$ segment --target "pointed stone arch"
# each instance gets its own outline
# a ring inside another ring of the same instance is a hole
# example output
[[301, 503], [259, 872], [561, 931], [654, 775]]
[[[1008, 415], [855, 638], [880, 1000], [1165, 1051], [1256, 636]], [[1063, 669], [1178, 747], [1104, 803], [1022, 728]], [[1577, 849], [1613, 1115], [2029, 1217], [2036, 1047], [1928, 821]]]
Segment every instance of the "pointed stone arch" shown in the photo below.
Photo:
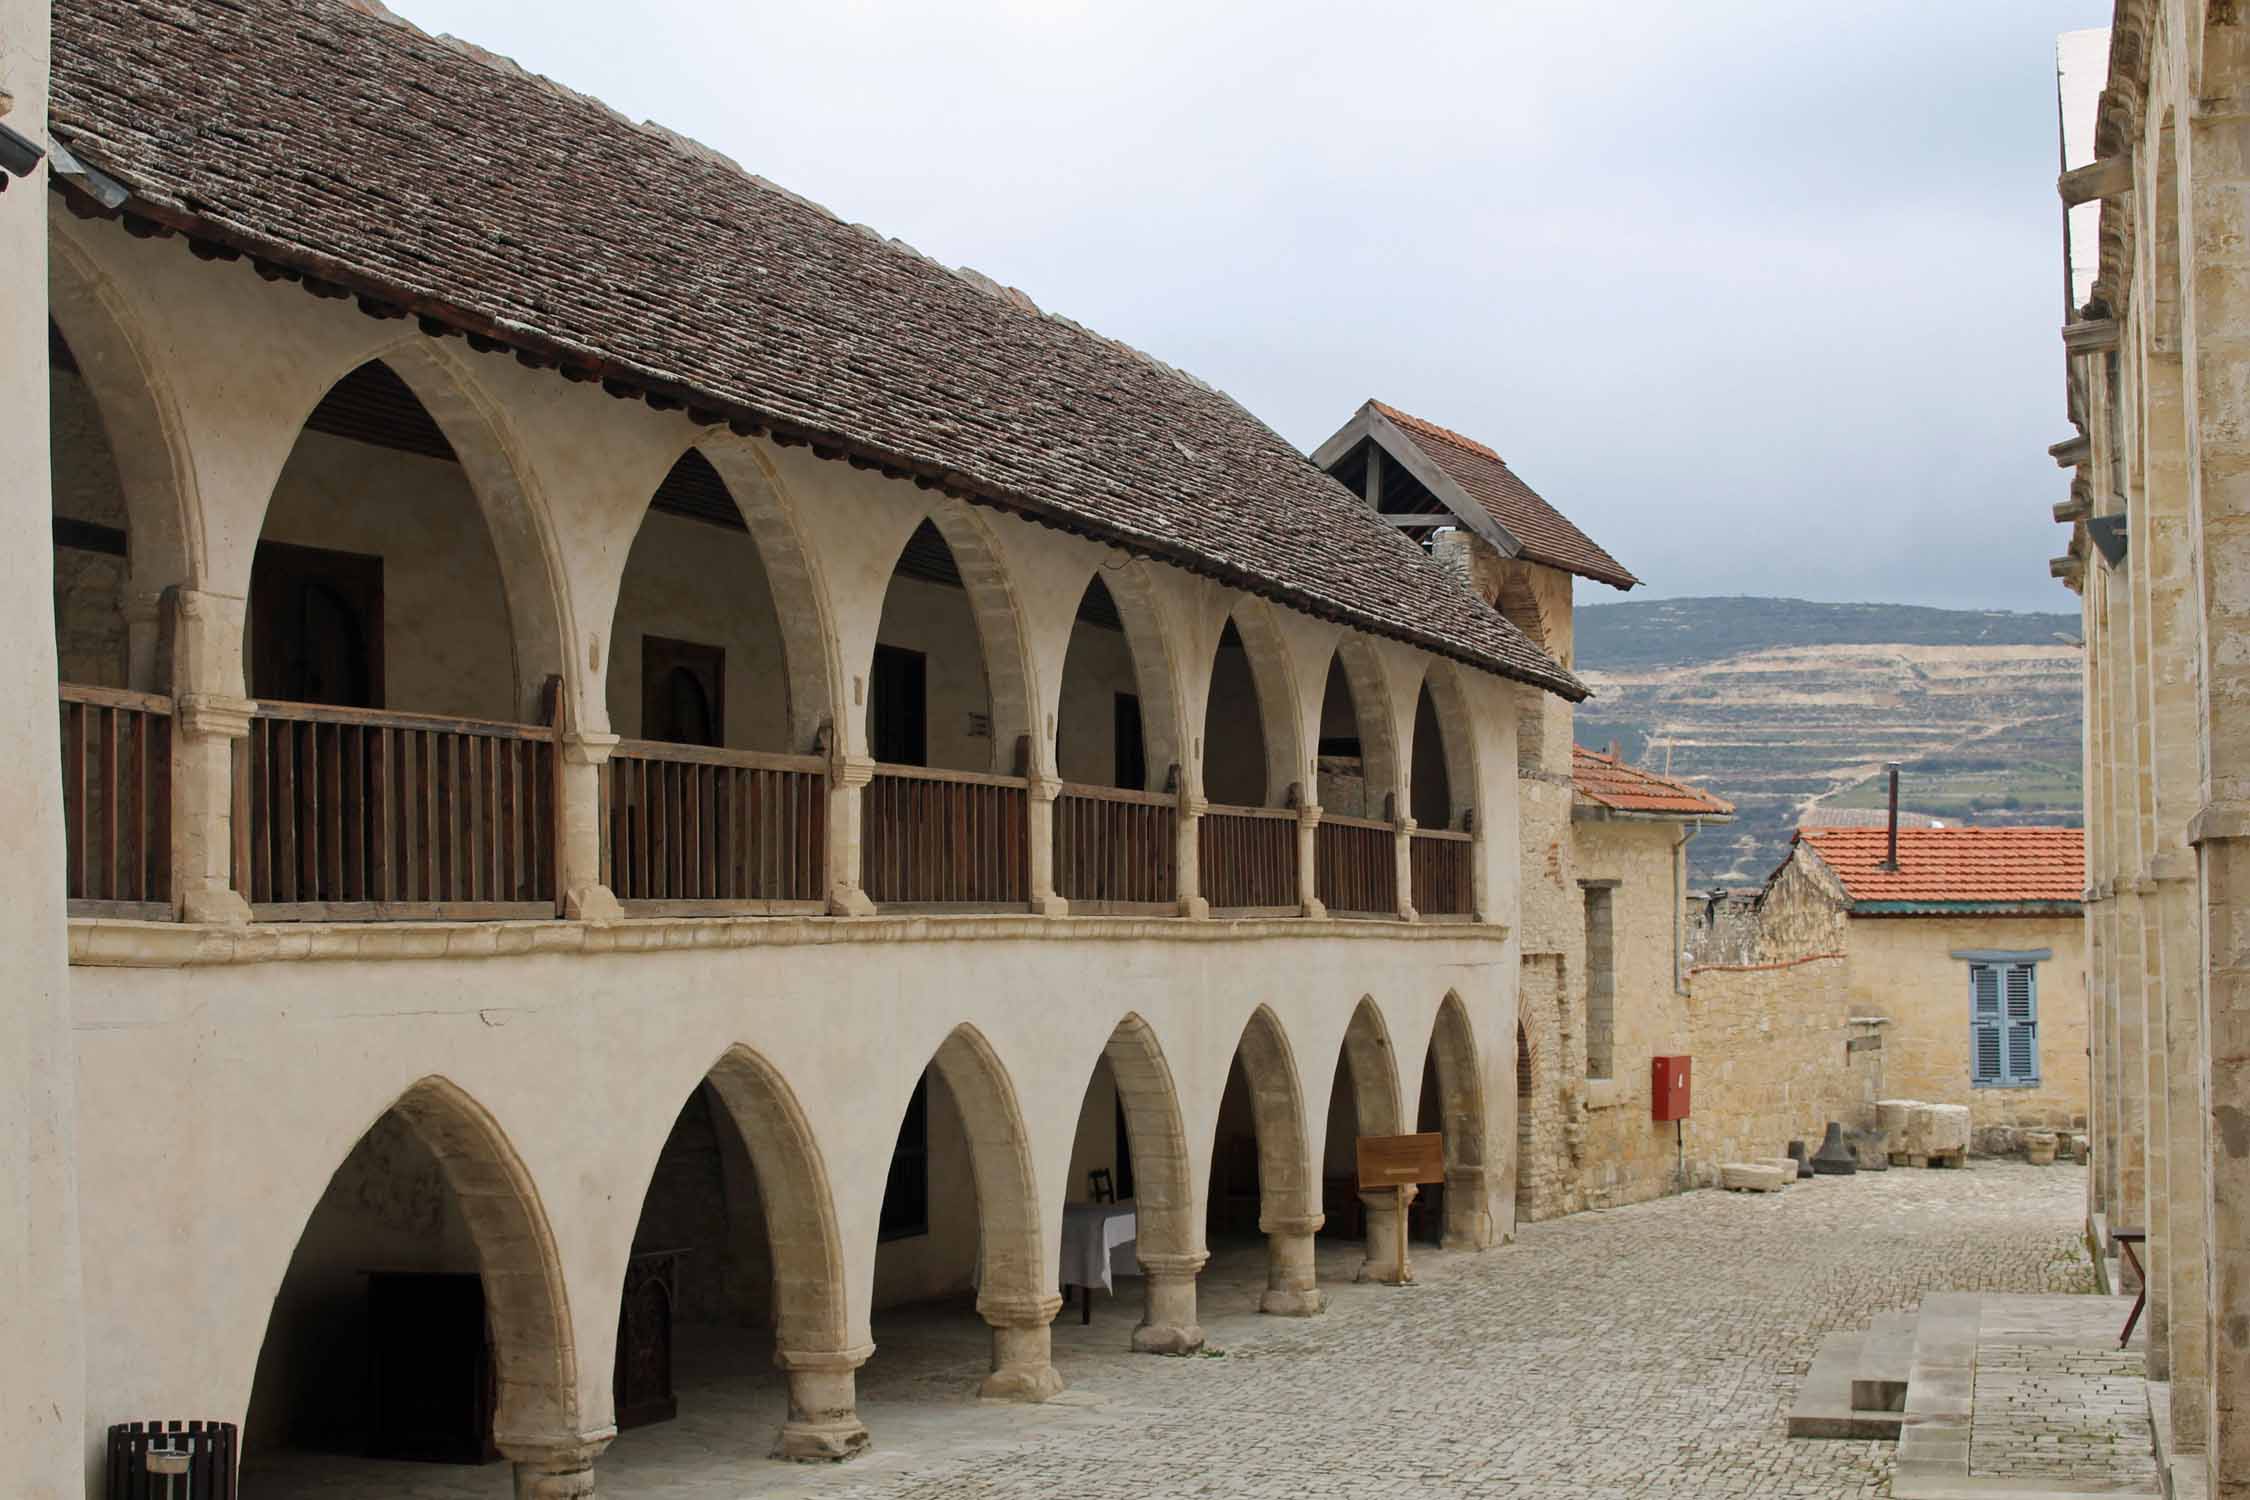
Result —
[[802, 1108], [785, 1079], [769, 1061], [747, 1045], [736, 1044], [715, 1062], [706, 1076], [744, 1139], [763, 1203], [774, 1276], [776, 1346], [787, 1351], [832, 1352], [847, 1348], [849, 1324], [844, 1256], [827, 1167]]
[[[517, 445], [499, 402], [484, 392], [465, 363], [434, 339], [412, 335], [355, 355], [348, 366], [314, 388], [311, 402], [297, 416], [289, 457], [302, 440], [315, 409], [338, 384], [370, 364], [381, 364], [405, 386], [450, 446], [476, 504], [496, 559], [514, 659], [515, 713], [524, 722], [535, 722], [547, 679], [558, 674], [565, 685], [567, 722], [582, 723], [593, 706], [582, 701], [595, 679], [584, 661], [572, 661], [568, 643], [579, 638], [570, 616], [566, 569], [546, 498], [516, 458]], [[237, 575], [212, 580], [219, 593], [248, 598], [254, 548], [242, 548], [230, 565]], [[258, 512], [259, 534], [263, 536], [273, 497], [271, 490]]]
[[[1256, 806], [1283, 806], [1293, 786], [1304, 801], [1312, 798], [1311, 757], [1302, 742], [1300, 703], [1287, 645], [1265, 601], [1244, 596], [1237, 601], [1213, 651], [1227, 650], [1229, 626], [1243, 651], [1255, 699], [1255, 718], [1263, 743], [1263, 793]], [[1215, 797], [1208, 771], [1212, 750], [1211, 726], [1214, 713], [1224, 712], [1215, 676], [1204, 705], [1203, 732], [1198, 738], [1198, 786], [1205, 796], [1224, 803], [1225, 797]]]
[[1363, 996], [1356, 1006], [1342, 1042], [1342, 1058], [1353, 1087], [1358, 1134], [1365, 1135], [1392, 1135], [1404, 1130], [1404, 1115], [1395, 1056], [1385, 1020], [1371, 996]]
[[1445, 1162], [1444, 1243], [1447, 1248], [1487, 1248], [1494, 1240], [1487, 1162], [1487, 1114], [1482, 1072], [1469, 1013], [1457, 992], [1449, 991], [1438, 1008], [1428, 1052], [1436, 1070]]
[[1031, 659], [1011, 577], [987, 521], [963, 502], [939, 498], [923, 519], [940, 535], [960, 577], [976, 627], [991, 721], [991, 755], [987, 771], [1009, 775], [1018, 772], [1018, 745], [1028, 741], [1035, 771], [1039, 737], [1033, 733], [1036, 697], [1030, 664]]
[[1238, 1054], [1250, 1094], [1259, 1172], [1259, 1230], [1267, 1236], [1267, 1286], [1260, 1300], [1260, 1312], [1287, 1317], [1319, 1314], [1325, 1302], [1316, 1285], [1314, 1237], [1323, 1224], [1318, 1173], [1313, 1162], [1300, 1074], [1286, 1031], [1271, 1007], [1260, 1003], [1248, 1018], [1238, 1044]]
[[1011, 1078], [992, 1046], [975, 1026], [963, 1022], [939, 1045], [930, 1063], [953, 1097], [968, 1144], [980, 1231], [978, 1311], [993, 1328], [992, 1372], [979, 1389], [987, 1397], [1043, 1402], [1063, 1388], [1051, 1358], [1051, 1323], [1061, 1299], [1052, 1292], [1029, 1135]]
[[[1122, 626], [1141, 712], [1145, 784], [1127, 789], [1163, 791], [1171, 768], [1185, 766], [1185, 744], [1180, 705], [1179, 676], [1170, 637], [1143, 562], [1114, 553], [1088, 571], [1081, 598], [1091, 593], [1097, 582], [1110, 601]], [[1069, 692], [1071, 657], [1066, 651], [1062, 692]]]
[[87, 389], [108, 440], [127, 518], [127, 598], [121, 602], [128, 626], [127, 685], [138, 690], [170, 691], [170, 684], [157, 682], [157, 602], [167, 588], [202, 588], [207, 572], [205, 527], [195, 468], [175, 396], [147, 336], [139, 330], [126, 303], [90, 259], [64, 234], [50, 238], [49, 316]]
[[[1417, 821], [1436, 827], [1420, 817], [1425, 804], [1422, 776], [1425, 764], [1443, 768], [1444, 796], [1434, 801], [1445, 808], [1444, 828], [1461, 831], [1473, 825], [1480, 772], [1475, 717], [1469, 708], [1456, 664], [1433, 658], [1426, 668], [1417, 702], [1413, 745], [1408, 754]], [[1424, 731], [1434, 732], [1437, 741], [1427, 754], [1421, 741]]]
[[[492, 1341], [496, 1395], [492, 1435], [509, 1454], [545, 1453], [582, 1442], [585, 1435], [574, 1332], [559, 1252], [532, 1176], [494, 1117], [466, 1092], [441, 1075], [419, 1079], [372, 1119], [353, 1147], [386, 1119], [395, 1117], [432, 1157], [465, 1223], [479, 1273]], [[299, 1238], [312, 1226], [313, 1212], [309, 1209]], [[271, 1320], [263, 1343], [277, 1336]]]
[[1366, 804], [1356, 815], [1382, 819], [1400, 790], [1402, 763], [1387, 676], [1380, 659], [1367, 639], [1347, 633], [1338, 643], [1332, 658], [1332, 672], [1340, 672], [1349, 700], [1359, 742]]
[[1204, 1337], [1195, 1313], [1195, 1279], [1207, 1257], [1196, 1211], [1186, 1134], [1173, 1075], [1152, 1027], [1138, 1013], [1129, 1013], [1114, 1027], [1103, 1052], [1115, 1081], [1132, 1153], [1139, 1235], [1138, 1246], [1146, 1298], [1144, 1316], [1133, 1336], [1133, 1347], [1146, 1352], [1185, 1354], [1201, 1347]]
[[756, 442], [721, 431], [682, 445], [649, 495], [626, 551], [619, 559], [610, 632], [612, 654], [621, 649], [618, 622], [627, 610], [626, 581], [636, 547], [657, 503], [682, 473], [699, 466], [725, 491], [725, 506], [701, 484], [686, 488], [695, 517], [724, 528], [728, 509], [751, 540], [770, 595], [772, 635], [778, 640], [783, 694], [779, 748], [786, 753], [812, 753], [824, 727], [840, 723], [844, 708], [834, 615], [820, 573], [778, 469]]

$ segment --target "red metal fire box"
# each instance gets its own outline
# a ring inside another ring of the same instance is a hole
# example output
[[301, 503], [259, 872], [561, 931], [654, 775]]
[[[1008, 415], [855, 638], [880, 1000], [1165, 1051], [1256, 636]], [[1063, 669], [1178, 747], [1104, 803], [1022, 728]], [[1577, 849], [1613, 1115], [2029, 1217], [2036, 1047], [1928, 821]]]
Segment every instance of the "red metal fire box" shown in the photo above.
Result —
[[1652, 1058], [1652, 1119], [1656, 1121], [1678, 1121], [1690, 1116], [1690, 1088], [1691, 1058], [1687, 1055], [1659, 1055]]

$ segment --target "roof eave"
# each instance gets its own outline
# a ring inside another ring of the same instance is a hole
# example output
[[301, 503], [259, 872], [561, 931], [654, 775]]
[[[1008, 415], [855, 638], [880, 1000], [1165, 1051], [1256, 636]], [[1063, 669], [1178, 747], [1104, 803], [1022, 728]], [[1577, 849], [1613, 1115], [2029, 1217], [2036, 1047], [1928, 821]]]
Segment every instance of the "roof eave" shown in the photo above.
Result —
[[1572, 814], [1573, 820], [1715, 824], [1732, 823], [1734, 812], [1670, 811], [1619, 808], [1579, 793], [1574, 799]]
[[2081, 901], [1990, 901], [1872, 900], [1852, 899], [1847, 908], [1848, 915], [1874, 917], [1974, 915], [1979, 916], [2042, 916], [2079, 914], [2084, 908]]
[[[1534, 686], [1576, 704], [1592, 694], [1585, 684], [1559, 665], [1553, 675], [1530, 672], [1470, 650], [1439, 635], [1393, 625], [1179, 548], [1053, 511], [1046, 506], [965, 473], [780, 416], [740, 401], [435, 296], [392, 284], [315, 251], [191, 212], [165, 198], [148, 196], [126, 175], [102, 165], [131, 195], [116, 209], [105, 208], [72, 183], [50, 176], [50, 185], [82, 219], [122, 219], [137, 237], [185, 236], [197, 254], [208, 259], [250, 258], [269, 279], [298, 280], [316, 297], [354, 297], [367, 315], [381, 319], [415, 317], [430, 337], [461, 336], [488, 353], [506, 349], [529, 368], [552, 369], [580, 383], [598, 381], [618, 399], [641, 399], [659, 411], [683, 411], [699, 425], [728, 427], [740, 436], [765, 436], [783, 446], [805, 446], [821, 459], [840, 460], [961, 499], [1089, 538], [1281, 603], [1300, 612], [1410, 644], [1492, 675]], [[52, 134], [67, 138], [69, 127], [58, 123]], [[81, 153], [99, 160], [101, 153], [86, 147]]]

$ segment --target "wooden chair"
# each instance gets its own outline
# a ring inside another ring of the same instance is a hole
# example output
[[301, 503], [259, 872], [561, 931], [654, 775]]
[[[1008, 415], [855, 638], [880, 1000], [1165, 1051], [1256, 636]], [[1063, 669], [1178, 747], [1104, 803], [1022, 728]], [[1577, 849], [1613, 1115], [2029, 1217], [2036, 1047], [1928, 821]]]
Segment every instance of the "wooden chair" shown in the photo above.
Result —
[[1091, 1201], [1097, 1204], [1115, 1203], [1116, 1199], [1111, 1169], [1106, 1168], [1096, 1168], [1089, 1171], [1089, 1181]]

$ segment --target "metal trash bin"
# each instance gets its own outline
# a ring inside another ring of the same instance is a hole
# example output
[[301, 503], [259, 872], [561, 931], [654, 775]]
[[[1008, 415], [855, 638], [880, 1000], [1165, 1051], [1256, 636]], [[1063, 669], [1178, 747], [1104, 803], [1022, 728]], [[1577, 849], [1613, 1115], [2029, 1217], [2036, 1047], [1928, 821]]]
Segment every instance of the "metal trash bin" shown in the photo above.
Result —
[[108, 1428], [105, 1500], [236, 1500], [238, 1489], [238, 1433], [234, 1423], [174, 1420], [120, 1423]]

